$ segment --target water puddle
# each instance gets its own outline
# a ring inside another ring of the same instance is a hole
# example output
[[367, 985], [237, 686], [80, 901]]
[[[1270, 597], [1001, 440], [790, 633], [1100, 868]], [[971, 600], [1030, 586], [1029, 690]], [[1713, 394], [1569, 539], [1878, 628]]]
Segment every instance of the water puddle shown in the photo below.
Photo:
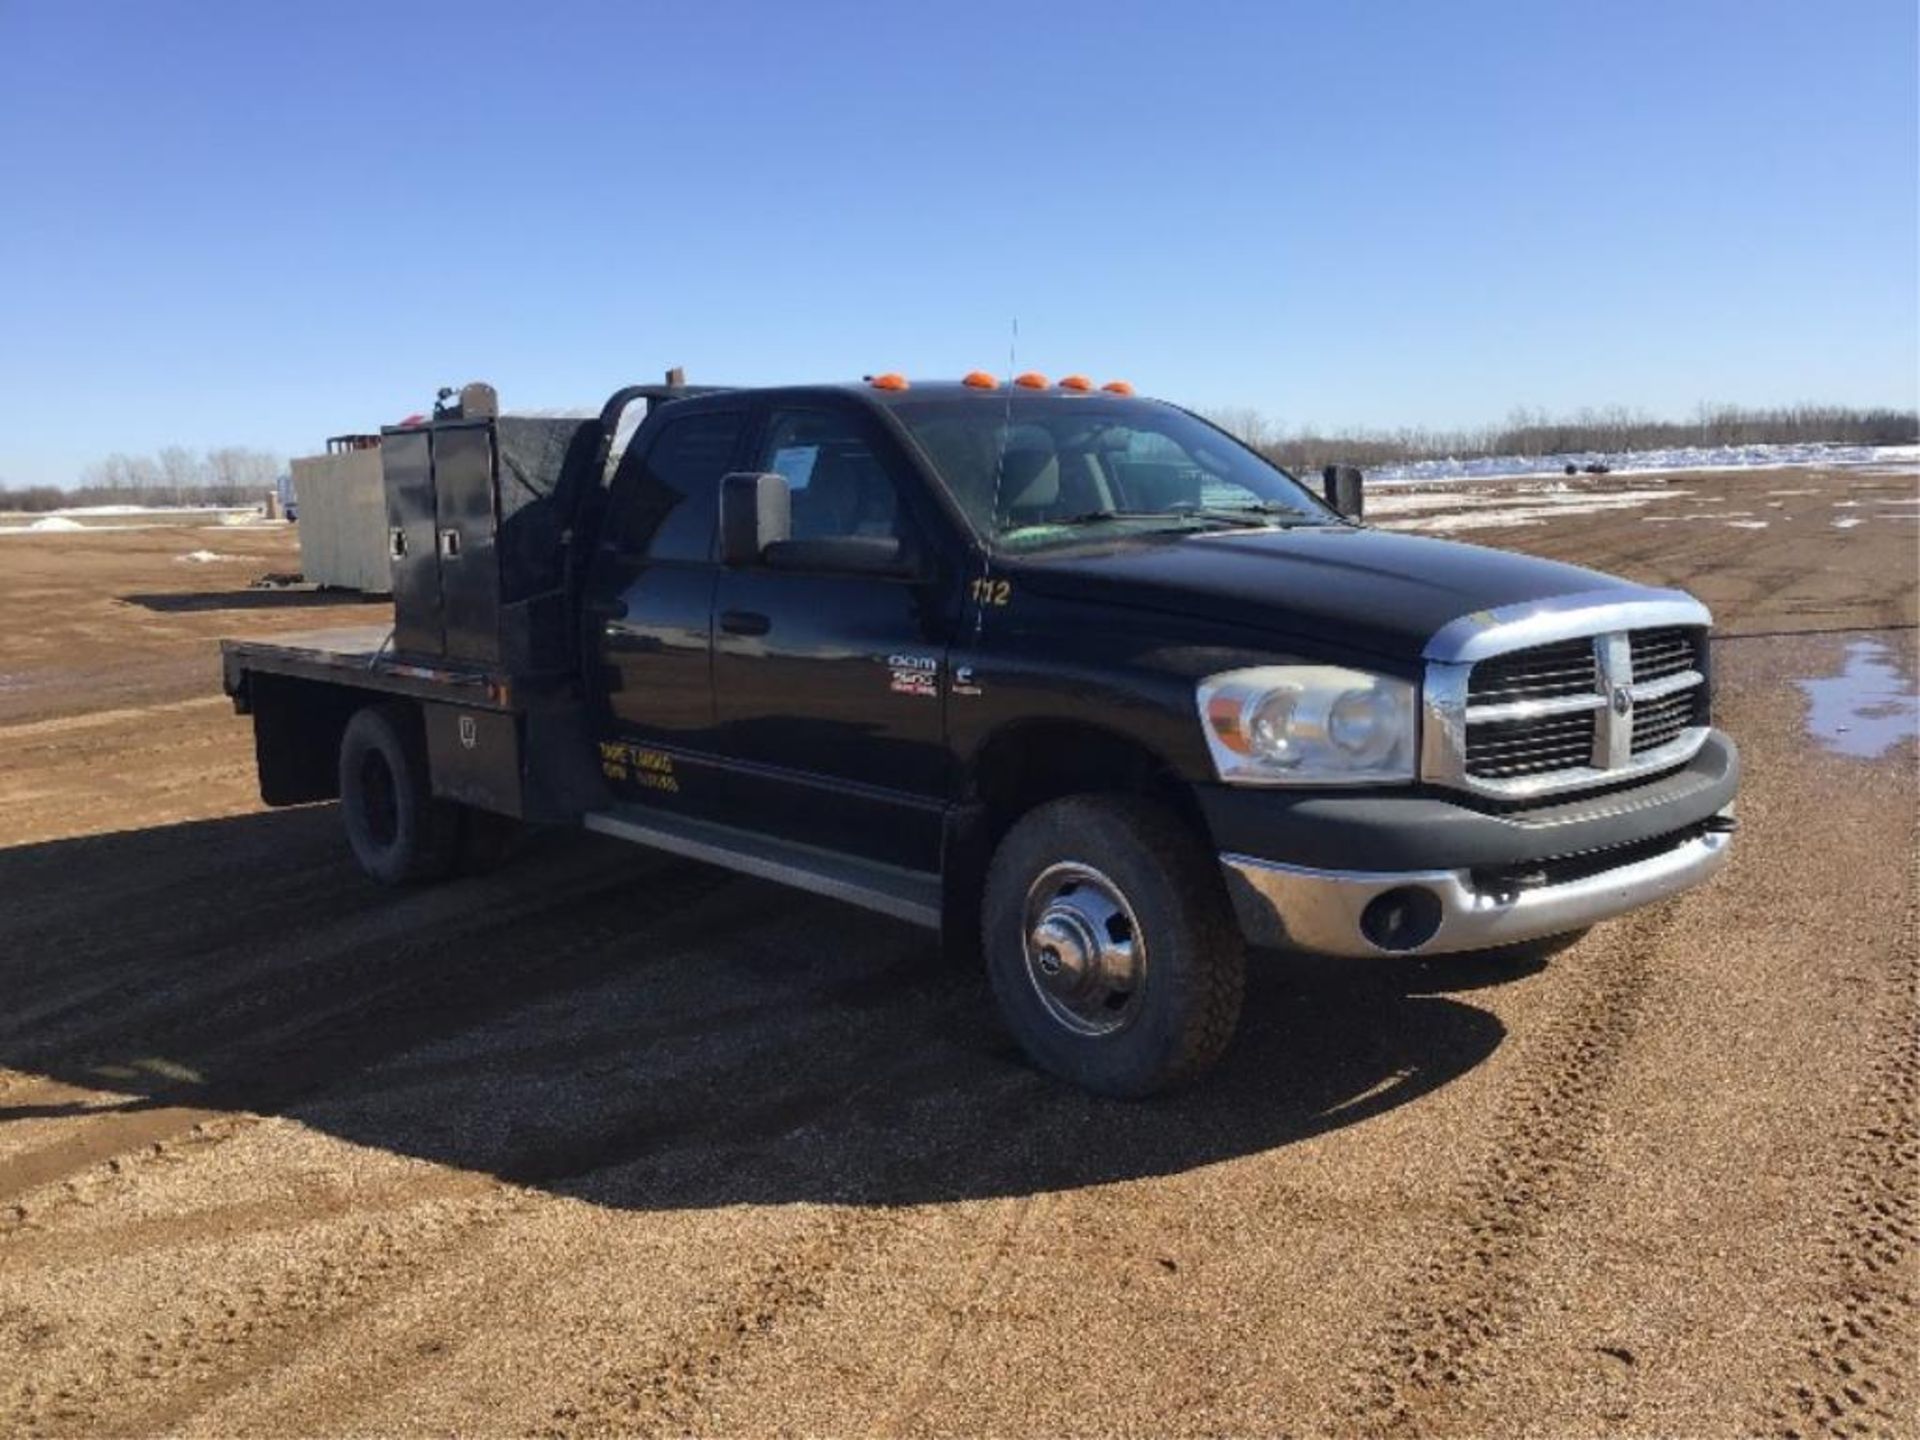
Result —
[[1877, 640], [1862, 639], [1849, 642], [1841, 674], [1830, 678], [1797, 680], [1809, 700], [1806, 729], [1830, 749], [1848, 756], [1870, 759], [1880, 758], [1903, 741], [1920, 735], [1920, 697], [1900, 673], [1889, 648]]

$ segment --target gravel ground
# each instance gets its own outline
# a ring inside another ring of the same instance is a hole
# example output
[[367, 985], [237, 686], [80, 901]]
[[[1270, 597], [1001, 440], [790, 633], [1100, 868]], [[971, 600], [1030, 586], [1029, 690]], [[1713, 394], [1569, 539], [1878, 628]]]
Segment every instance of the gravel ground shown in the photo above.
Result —
[[1260, 956], [1240, 1042], [1209, 1084], [1151, 1105], [1106, 1104], [1048, 1084], [1019, 1063], [975, 978], [927, 965], [919, 933], [857, 911], [583, 836], [544, 836], [502, 874], [399, 895], [365, 884], [346, 856], [331, 806], [266, 814], [254, 798], [248, 730], [219, 699], [214, 638], [379, 618], [377, 606], [243, 589], [250, 575], [296, 566], [286, 531], [191, 528], [0, 537], [0, 1427], [8, 1434], [1577, 1434], [1916, 1433], [1916, 1111], [1915, 746], [1851, 756], [1808, 728], [1802, 681], [1839, 674], [1852, 644], [1915, 676], [1915, 476], [1834, 469], [1581, 482], [1604, 506], [1494, 486], [1401, 507], [1393, 520], [1690, 587], [1716, 609], [1718, 708], [1748, 763], [1735, 862], [1716, 884], [1550, 951], [1380, 965]]

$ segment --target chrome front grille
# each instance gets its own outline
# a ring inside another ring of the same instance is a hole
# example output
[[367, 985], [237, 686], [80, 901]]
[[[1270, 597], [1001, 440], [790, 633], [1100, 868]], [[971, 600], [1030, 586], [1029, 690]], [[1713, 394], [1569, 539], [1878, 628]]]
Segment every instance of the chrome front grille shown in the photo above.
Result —
[[1487, 723], [1470, 723], [1467, 736], [1466, 771], [1471, 776], [1498, 779], [1569, 769], [1588, 764], [1593, 753], [1595, 724], [1592, 711], [1577, 714], [1544, 716], [1538, 719]]
[[1640, 682], [1662, 679], [1689, 670], [1700, 669], [1699, 632], [1683, 627], [1664, 627], [1628, 633], [1634, 680]]
[[1660, 748], [1678, 740], [1689, 727], [1697, 723], [1696, 714], [1700, 704], [1701, 691], [1690, 690], [1643, 703], [1635, 707], [1629, 753], [1637, 756]]
[[1530, 612], [1504, 623], [1498, 614], [1457, 622], [1429, 645], [1422, 755], [1422, 778], [1504, 798], [1521, 798], [1612, 782], [1682, 762], [1696, 752], [1707, 734], [1706, 610], [1687, 597], [1652, 591], [1663, 598]]
[[[1549, 772], [1585, 764], [1593, 752], [1595, 728], [1593, 697], [1597, 696], [1598, 658], [1591, 637], [1581, 637], [1483, 661], [1473, 667], [1468, 679], [1469, 725], [1466, 736], [1466, 770], [1469, 775], [1499, 779]], [[1561, 707], [1570, 697], [1579, 697], [1574, 705]]]
[[1590, 637], [1582, 637], [1490, 659], [1477, 664], [1469, 682], [1469, 701], [1477, 706], [1515, 703], [1594, 691], [1598, 663]]
[[1699, 667], [1700, 633], [1678, 626], [1654, 630], [1610, 632], [1534, 647], [1479, 662], [1468, 675], [1464, 772], [1468, 778], [1499, 783], [1562, 773], [1607, 772], [1673, 746], [1694, 725], [1704, 693], [1705, 675]]

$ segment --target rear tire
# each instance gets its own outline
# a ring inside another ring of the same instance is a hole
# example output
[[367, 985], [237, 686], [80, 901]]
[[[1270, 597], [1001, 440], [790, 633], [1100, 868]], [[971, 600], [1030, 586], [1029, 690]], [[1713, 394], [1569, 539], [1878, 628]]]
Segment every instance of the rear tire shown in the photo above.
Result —
[[1131, 796], [1079, 796], [1045, 804], [1021, 818], [1001, 841], [989, 868], [982, 916], [989, 976], [1003, 1017], [1029, 1058], [1041, 1069], [1097, 1094], [1139, 1098], [1190, 1081], [1212, 1066], [1226, 1050], [1237, 1026], [1244, 986], [1245, 948], [1211, 854], [1175, 816], [1160, 805]]
[[359, 709], [348, 721], [340, 747], [339, 768], [341, 810], [348, 840], [356, 860], [370, 877], [389, 886], [446, 879], [459, 862], [463, 824], [460, 806], [432, 796], [424, 738], [418, 712], [406, 705], [386, 704]]

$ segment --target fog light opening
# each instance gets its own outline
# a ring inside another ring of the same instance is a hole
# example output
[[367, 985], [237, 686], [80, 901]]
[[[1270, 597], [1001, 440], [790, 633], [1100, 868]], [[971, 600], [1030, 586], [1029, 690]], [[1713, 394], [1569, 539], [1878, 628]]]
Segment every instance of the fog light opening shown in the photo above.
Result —
[[1361, 931], [1368, 941], [1382, 950], [1400, 952], [1415, 950], [1430, 941], [1437, 932], [1442, 918], [1440, 900], [1432, 891], [1412, 886], [1404, 886], [1379, 894], [1365, 907], [1360, 920]]

